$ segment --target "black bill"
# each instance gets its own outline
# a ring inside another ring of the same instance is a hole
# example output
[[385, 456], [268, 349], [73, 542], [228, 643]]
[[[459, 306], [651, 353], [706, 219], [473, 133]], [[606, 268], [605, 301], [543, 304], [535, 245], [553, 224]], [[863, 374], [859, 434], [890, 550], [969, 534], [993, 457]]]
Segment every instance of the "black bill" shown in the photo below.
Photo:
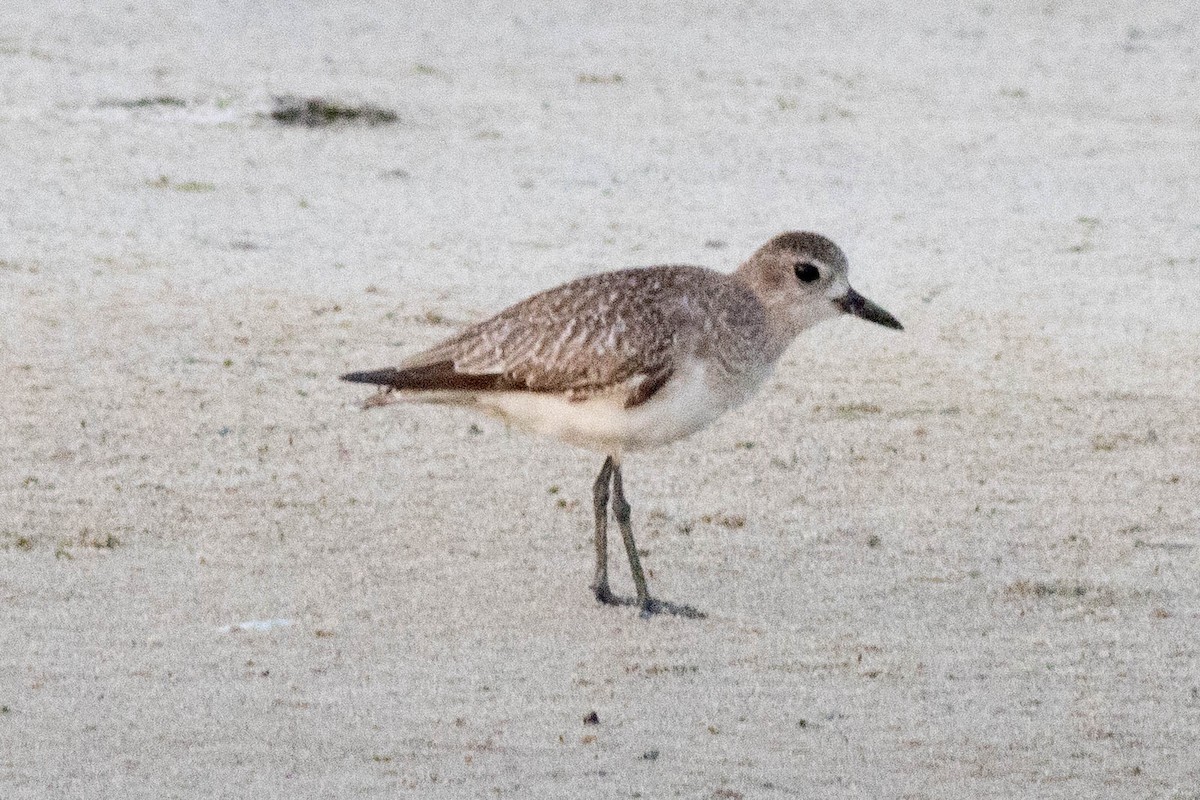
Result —
[[845, 312], [880, 325], [898, 330], [903, 330], [902, 324], [888, 312], [851, 288], [844, 297], [834, 301], [835, 305]]

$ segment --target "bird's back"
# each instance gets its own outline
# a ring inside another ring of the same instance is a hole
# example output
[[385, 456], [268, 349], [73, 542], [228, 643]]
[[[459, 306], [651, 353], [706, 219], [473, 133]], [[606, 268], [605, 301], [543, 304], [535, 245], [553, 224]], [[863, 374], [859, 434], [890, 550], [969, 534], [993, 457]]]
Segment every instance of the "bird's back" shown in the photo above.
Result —
[[628, 385], [631, 402], [642, 402], [687, 358], [711, 359], [721, 369], [737, 372], [753, 365], [766, 334], [764, 313], [754, 294], [729, 275], [693, 266], [662, 266], [624, 270], [587, 276], [534, 295], [432, 347], [405, 360], [397, 371], [438, 371], [492, 381], [486, 388], [481, 381], [474, 389], [568, 393], [580, 398]]

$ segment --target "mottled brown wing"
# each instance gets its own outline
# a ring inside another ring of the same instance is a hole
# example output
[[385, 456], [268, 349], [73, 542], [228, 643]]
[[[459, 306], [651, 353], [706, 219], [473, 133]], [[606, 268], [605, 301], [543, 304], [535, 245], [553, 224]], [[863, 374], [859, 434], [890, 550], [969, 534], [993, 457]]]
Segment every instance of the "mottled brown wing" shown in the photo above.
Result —
[[411, 388], [554, 392], [581, 399], [601, 393], [625, 391], [627, 406], [644, 402], [668, 381], [677, 355], [677, 315], [690, 313], [687, 304], [679, 304], [679, 283], [698, 280], [705, 271], [694, 268], [659, 267], [593, 275], [536, 295], [484, 321], [471, 326], [450, 339], [406, 360], [397, 370], [408, 381], [418, 380], [422, 384]]

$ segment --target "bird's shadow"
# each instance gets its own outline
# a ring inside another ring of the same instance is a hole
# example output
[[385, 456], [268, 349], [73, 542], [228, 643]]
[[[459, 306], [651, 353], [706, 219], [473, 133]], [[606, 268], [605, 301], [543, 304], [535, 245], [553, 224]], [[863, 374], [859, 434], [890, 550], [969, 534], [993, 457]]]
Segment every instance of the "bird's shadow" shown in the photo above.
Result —
[[637, 598], [617, 596], [610, 593], [603, 596], [597, 595], [598, 602], [603, 605], [638, 607], [642, 609], [640, 615], [644, 620], [660, 614], [670, 615], [690, 619], [704, 619], [708, 616], [703, 612], [690, 605], [673, 603], [674, 602], [652, 598], [644, 608]]

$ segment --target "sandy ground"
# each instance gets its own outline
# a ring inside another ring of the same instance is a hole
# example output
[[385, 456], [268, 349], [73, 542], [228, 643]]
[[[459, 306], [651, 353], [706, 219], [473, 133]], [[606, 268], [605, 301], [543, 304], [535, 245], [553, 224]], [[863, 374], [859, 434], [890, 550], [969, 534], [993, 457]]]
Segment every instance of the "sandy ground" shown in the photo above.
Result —
[[[1200, 13], [1189, 3], [976, 4], [953, 11], [900, 4], [693, 4], [662, 11], [388, 3], [206, 3], [5, 4], [0, 18], [0, 670], [0, 797], [1072, 797], [1200, 798], [1200, 466]], [[334, 380], [343, 369], [381, 366], [531, 292], [592, 270], [683, 261], [729, 269], [766, 238], [787, 228], [819, 229], [846, 247], [856, 285], [907, 323], [902, 336], [849, 320], [829, 323], [795, 344], [759, 399], [694, 438], [627, 463], [636, 526], [659, 594], [706, 609], [707, 620], [641, 619], [592, 601], [589, 490], [599, 459], [457, 412], [416, 407], [357, 413], [362, 391]], [[276, 94], [319, 94], [396, 109], [395, 126], [283, 128], [264, 116]]]

